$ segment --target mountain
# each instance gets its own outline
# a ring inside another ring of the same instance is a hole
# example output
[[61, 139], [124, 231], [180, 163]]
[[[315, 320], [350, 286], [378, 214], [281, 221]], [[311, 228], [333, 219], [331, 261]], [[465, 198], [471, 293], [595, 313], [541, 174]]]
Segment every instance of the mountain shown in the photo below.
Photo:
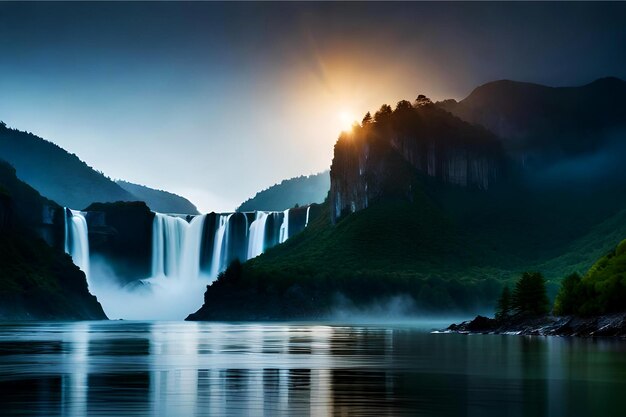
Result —
[[176, 194], [161, 190], [157, 190], [141, 185], [131, 183], [125, 181], [119, 180], [115, 182], [125, 190], [136, 197], [139, 200], [144, 202], [154, 211], [164, 213], [199, 214], [195, 205], [185, 198]]
[[[341, 135], [336, 145], [331, 170], [331, 192], [324, 206], [325, 213], [314, 221], [299, 235], [242, 265], [234, 264], [206, 290], [204, 307], [189, 316], [190, 320], [229, 320], [334, 317], [338, 314], [368, 314], [378, 316], [390, 311], [415, 314], [490, 311], [503, 285], [512, 283], [523, 271], [539, 270], [547, 277], [550, 297], [555, 296], [562, 278], [574, 272], [584, 273], [602, 253], [606, 253], [626, 236], [626, 212], [625, 177], [589, 179], [583, 187], [566, 179], [547, 187], [537, 185], [550, 176], [549, 172], [518, 164], [498, 137], [484, 128], [464, 122], [423, 97], [412, 103], [400, 102], [394, 111], [386, 105], [373, 117], [366, 115], [364, 122], [350, 133]], [[529, 176], [539, 181], [526, 181]]]
[[416, 171], [425, 176], [445, 183], [485, 190], [491, 188], [503, 173], [505, 160], [498, 137], [483, 128], [466, 123], [434, 105], [424, 95], [413, 105], [407, 101], [400, 101], [395, 110], [384, 104], [371, 121], [366, 117], [362, 126], [356, 126], [349, 132], [341, 134], [334, 148], [334, 156], [331, 168], [331, 189], [330, 196], [332, 221], [336, 220], [343, 215], [366, 208], [378, 199], [393, 196], [410, 196]]
[[43, 195], [66, 207], [77, 209], [83, 209], [95, 202], [138, 201], [145, 199], [149, 205], [154, 204], [156, 211], [196, 214], [197, 211], [193, 205], [181, 197], [168, 193], [128, 183], [124, 183], [142, 195], [137, 195], [127, 189], [89, 166], [75, 155], [52, 143], [33, 134], [6, 127], [5, 123], [0, 123], [0, 158], [11, 164], [15, 169], [19, 178], [33, 187]]
[[84, 273], [73, 264], [71, 259], [58, 244], [54, 247], [47, 244], [62, 241], [64, 210], [55, 203], [43, 197], [35, 190], [18, 179], [13, 168], [5, 162], [0, 161], [0, 318], [5, 320], [20, 319], [48, 320], [53, 319], [106, 319], [103, 309], [95, 297], [89, 293]]
[[626, 81], [612, 77], [606, 77], [580, 87], [551, 87], [535, 84], [504, 80], [491, 82], [476, 88], [468, 97], [458, 102], [454, 100], [447, 100], [437, 103], [438, 106], [469, 122], [482, 125], [503, 139], [504, 147], [519, 158], [529, 161], [535, 160], [552, 162], [555, 158], [570, 157], [596, 151], [615, 139], [624, 141], [626, 125]]
[[329, 171], [325, 171], [317, 174], [306, 176], [302, 176], [285, 180], [266, 189], [257, 193], [255, 196], [242, 203], [236, 210], [240, 212], [253, 211], [280, 211], [292, 208], [297, 205], [300, 206], [323, 202], [327, 195], [330, 187], [330, 178]]

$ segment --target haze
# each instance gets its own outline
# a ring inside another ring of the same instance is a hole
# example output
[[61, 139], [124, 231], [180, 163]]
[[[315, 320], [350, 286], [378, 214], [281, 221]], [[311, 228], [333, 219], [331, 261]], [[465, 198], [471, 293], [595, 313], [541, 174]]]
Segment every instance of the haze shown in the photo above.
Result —
[[192, 200], [203, 211], [229, 211], [257, 191], [286, 178], [328, 169], [337, 135], [352, 117], [359, 119], [367, 111], [424, 93], [433, 99], [464, 98], [476, 85], [504, 78], [555, 85], [580, 85], [606, 75], [626, 78], [626, 4], [449, 4], [303, 3], [289, 4], [189, 3], [1, 4], [0, 9], [0, 119], [13, 127], [29, 131], [57, 143], [107, 175], [182, 194]]

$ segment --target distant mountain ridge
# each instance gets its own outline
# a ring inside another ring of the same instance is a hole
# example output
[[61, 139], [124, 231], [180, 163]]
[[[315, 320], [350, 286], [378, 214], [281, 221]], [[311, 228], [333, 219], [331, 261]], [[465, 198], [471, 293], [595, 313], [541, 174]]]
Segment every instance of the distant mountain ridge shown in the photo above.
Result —
[[31, 133], [9, 128], [0, 121], [0, 160], [4, 160], [14, 167], [19, 178], [33, 187], [43, 195], [61, 205], [81, 210], [95, 202], [138, 201], [145, 201], [153, 210], [189, 214], [197, 214], [197, 209], [187, 200], [174, 194], [126, 183], [122, 186], [88, 165], [77, 157], [55, 144]]
[[326, 197], [330, 188], [330, 171], [325, 171], [320, 173], [307, 176], [302, 176], [284, 180], [279, 183], [259, 192], [253, 197], [242, 203], [236, 210], [240, 212], [251, 211], [279, 211], [294, 207], [296, 205], [302, 206], [314, 203], [322, 203]]
[[194, 204], [185, 198], [176, 194], [167, 191], [154, 189], [142, 185], [136, 184], [121, 180], [115, 182], [122, 188], [146, 203], [153, 211], [165, 213], [199, 214], [199, 212]]
[[612, 139], [614, 134], [626, 130], [626, 81], [613, 77], [605, 77], [582, 86], [570, 87], [552, 87], [536, 84], [506, 80], [494, 81], [478, 87], [467, 97], [461, 101], [447, 100], [437, 103], [438, 106], [468, 122], [482, 125], [502, 138], [504, 147], [515, 155], [521, 156], [542, 154], [542, 158], [551, 160], [555, 157], [571, 156], [596, 150]]

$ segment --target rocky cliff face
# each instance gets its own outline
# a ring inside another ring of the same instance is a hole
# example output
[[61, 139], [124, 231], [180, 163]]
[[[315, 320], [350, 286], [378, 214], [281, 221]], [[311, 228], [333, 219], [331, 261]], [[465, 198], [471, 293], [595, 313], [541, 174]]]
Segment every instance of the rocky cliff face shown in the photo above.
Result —
[[72, 262], [71, 258], [63, 252], [63, 208], [39, 195], [34, 189], [21, 181], [15, 175], [15, 169], [0, 160], [0, 320], [35, 319], [106, 319], [103, 309], [95, 297], [89, 293], [85, 276]]
[[470, 125], [428, 102], [424, 104], [410, 104], [401, 101], [395, 111], [378, 112], [373, 121], [365, 120], [362, 126], [355, 127], [352, 132], [343, 133], [335, 146], [333, 162], [331, 168], [331, 217], [334, 222], [343, 215], [366, 208], [373, 201], [386, 195], [402, 196], [410, 199], [414, 180], [418, 174], [443, 183], [485, 190], [492, 187], [502, 173], [503, 157], [499, 141], [495, 136], [481, 127]]
[[152, 245], [152, 231], [154, 214], [144, 202], [117, 202], [115, 203], [94, 203], [87, 208], [87, 222], [89, 226], [89, 238], [90, 250], [93, 255], [105, 257], [122, 285], [141, 279], [149, 277], [151, 273]]

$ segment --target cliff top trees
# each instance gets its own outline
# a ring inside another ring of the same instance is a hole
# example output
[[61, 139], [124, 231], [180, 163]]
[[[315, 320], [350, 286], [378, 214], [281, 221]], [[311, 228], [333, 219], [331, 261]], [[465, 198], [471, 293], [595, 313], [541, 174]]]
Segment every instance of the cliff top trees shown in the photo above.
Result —
[[429, 98], [422, 94], [419, 94], [415, 102], [415, 107], [420, 107], [426, 105], [432, 104], [432, 102]]
[[405, 100], [402, 100], [397, 103], [395, 111], [397, 112], [400, 111], [405, 110], [409, 110], [413, 109], [413, 107], [409, 101]]
[[372, 122], [372, 117], [369, 111], [365, 114], [365, 115], [363, 119], [362, 120], [362, 126], [364, 127]]
[[518, 281], [513, 292], [512, 301], [512, 305], [516, 312], [521, 314], [536, 315], [541, 315], [549, 313], [549, 302], [546, 290], [545, 280], [542, 274], [538, 272], [524, 272], [522, 276]]
[[387, 105], [388, 104], [383, 104], [380, 108], [375, 114], [374, 116], [374, 120], [377, 124], [378, 123], [384, 122], [389, 119], [393, 112], [391, 106]]

